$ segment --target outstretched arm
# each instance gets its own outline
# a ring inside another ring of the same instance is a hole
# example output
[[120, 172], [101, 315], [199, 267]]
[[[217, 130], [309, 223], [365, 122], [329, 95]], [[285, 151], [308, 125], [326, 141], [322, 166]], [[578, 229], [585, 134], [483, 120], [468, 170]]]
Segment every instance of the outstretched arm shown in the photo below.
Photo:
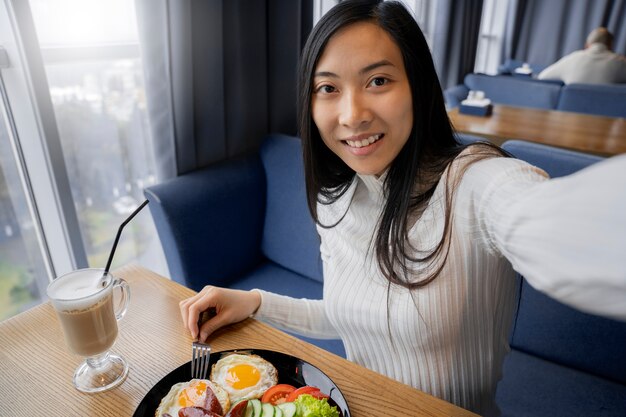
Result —
[[546, 181], [532, 179], [532, 167], [520, 165], [518, 170], [528, 171], [527, 180], [511, 180], [506, 177], [519, 177], [510, 172], [494, 180], [484, 194], [483, 214], [489, 239], [493, 246], [510, 261], [515, 269], [524, 276], [531, 285], [558, 300], [581, 310], [626, 321], [626, 155], [608, 159], [569, 176]]

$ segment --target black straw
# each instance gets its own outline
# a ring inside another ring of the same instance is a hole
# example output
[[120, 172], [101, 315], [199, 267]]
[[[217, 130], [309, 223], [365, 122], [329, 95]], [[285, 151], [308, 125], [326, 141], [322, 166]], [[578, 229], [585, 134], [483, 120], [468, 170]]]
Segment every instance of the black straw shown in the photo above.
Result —
[[103, 279], [108, 274], [116, 248], [120, 238], [123, 229], [126, 224], [140, 211], [150, 202], [146, 199], [125, 221], [121, 224], [119, 228], [112, 248], [103, 274]]

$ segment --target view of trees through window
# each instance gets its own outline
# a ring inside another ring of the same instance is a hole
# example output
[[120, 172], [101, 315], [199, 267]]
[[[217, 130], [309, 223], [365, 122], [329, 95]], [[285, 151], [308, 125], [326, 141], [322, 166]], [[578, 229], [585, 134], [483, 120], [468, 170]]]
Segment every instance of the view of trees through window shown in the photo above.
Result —
[[[31, 0], [30, 5], [40, 46], [64, 160], [83, 243], [90, 267], [104, 268], [118, 227], [143, 200], [143, 188], [156, 183], [154, 160], [144, 100], [142, 64], [140, 60], [133, 0]], [[43, 300], [48, 280], [32, 225], [14, 157], [0, 125], [1, 158], [0, 166], [0, 321]], [[138, 262], [160, 273], [166, 273], [166, 267], [151, 217], [146, 209], [126, 227], [117, 249], [113, 267], [132, 262]], [[38, 204], [37, 210], [46, 210], [46, 205]]]
[[[145, 107], [142, 97], [141, 68], [139, 59], [102, 62], [85, 62], [50, 65], [46, 68], [68, 175], [90, 266], [104, 267], [117, 229], [122, 222], [143, 200], [143, 187], [155, 184], [154, 163], [149, 138]], [[116, 261], [129, 261], [142, 255], [150, 239], [150, 220], [148, 216], [138, 216], [124, 232], [124, 239], [120, 242], [119, 255], [116, 251]]]
[[9, 137], [10, 131], [6, 121], [6, 109], [0, 105], [0, 320], [16, 314], [38, 303], [43, 293], [43, 289], [36, 277], [47, 275], [33, 226], [33, 221], [29, 212], [18, 169]]

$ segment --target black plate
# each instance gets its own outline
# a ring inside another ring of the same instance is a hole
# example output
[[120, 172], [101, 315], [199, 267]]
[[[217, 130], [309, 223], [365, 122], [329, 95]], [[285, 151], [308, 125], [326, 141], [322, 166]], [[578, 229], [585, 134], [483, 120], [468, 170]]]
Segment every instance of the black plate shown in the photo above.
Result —
[[[324, 393], [330, 395], [329, 403], [336, 406], [340, 412], [342, 417], [351, 417], [347, 402], [339, 389], [329, 377], [316, 367], [303, 360], [290, 355], [274, 351], [253, 349], [243, 350], [239, 349], [212, 353], [210, 359], [211, 366], [224, 355], [236, 352], [255, 354], [260, 356], [274, 365], [278, 372], [278, 382], [292, 385], [296, 387], [308, 385], [318, 387]], [[191, 363], [187, 362], [174, 370], [160, 380], [146, 395], [136, 409], [132, 417], [154, 417], [157, 408], [161, 400], [169, 391], [174, 384], [191, 380]]]

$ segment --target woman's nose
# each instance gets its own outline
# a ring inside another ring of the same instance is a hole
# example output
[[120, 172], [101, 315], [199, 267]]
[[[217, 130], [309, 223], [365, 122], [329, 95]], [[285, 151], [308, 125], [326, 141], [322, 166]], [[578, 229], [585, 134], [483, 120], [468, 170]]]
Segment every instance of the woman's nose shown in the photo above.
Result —
[[344, 126], [352, 128], [357, 128], [364, 124], [369, 123], [372, 119], [372, 113], [364, 99], [357, 93], [348, 93], [350, 94], [345, 94], [340, 103], [339, 116], [339, 123]]

